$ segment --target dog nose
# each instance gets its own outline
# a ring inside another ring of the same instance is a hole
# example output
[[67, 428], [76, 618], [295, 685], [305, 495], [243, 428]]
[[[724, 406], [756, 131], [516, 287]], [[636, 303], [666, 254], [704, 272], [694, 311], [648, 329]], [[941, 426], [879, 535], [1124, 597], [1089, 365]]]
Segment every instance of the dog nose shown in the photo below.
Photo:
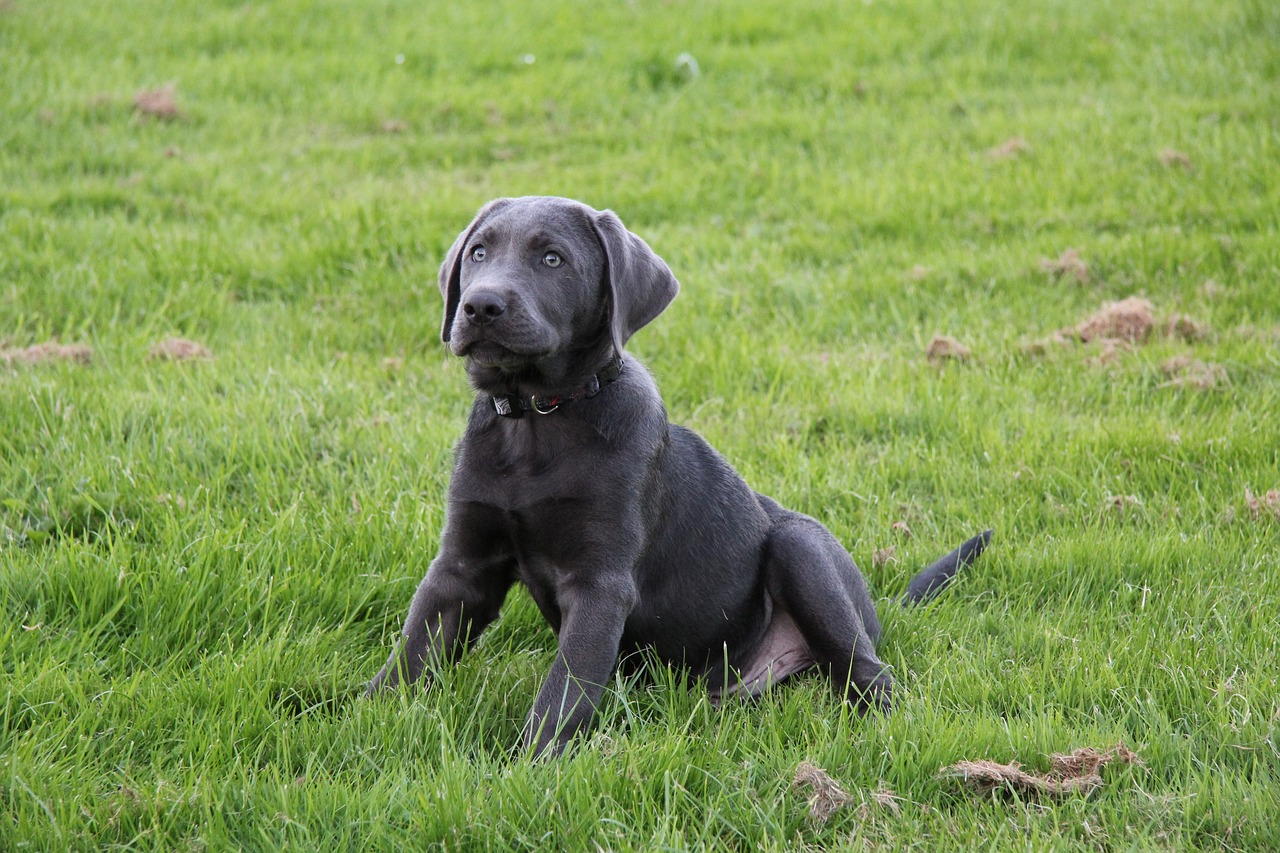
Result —
[[491, 291], [478, 291], [468, 295], [463, 304], [463, 311], [469, 322], [476, 325], [486, 325], [498, 319], [507, 309], [506, 303], [500, 295]]

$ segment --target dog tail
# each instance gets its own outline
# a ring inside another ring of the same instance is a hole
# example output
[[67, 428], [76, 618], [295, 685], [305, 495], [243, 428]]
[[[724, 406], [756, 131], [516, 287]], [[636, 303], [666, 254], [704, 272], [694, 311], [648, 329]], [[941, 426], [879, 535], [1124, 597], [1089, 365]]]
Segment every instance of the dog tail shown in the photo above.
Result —
[[987, 530], [969, 540], [919, 573], [911, 580], [901, 601], [904, 606], [926, 602], [941, 592], [951, 581], [960, 570], [973, 562], [982, 552], [990, 541], [992, 530]]

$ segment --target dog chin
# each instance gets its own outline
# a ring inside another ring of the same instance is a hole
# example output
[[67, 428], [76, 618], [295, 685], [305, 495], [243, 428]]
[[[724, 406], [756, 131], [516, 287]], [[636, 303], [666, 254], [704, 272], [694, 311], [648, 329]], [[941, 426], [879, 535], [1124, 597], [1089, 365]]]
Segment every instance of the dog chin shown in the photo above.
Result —
[[466, 358], [480, 366], [494, 368], [516, 368], [526, 364], [531, 360], [528, 355], [521, 354], [493, 341], [482, 340], [469, 343], [455, 350], [455, 354]]

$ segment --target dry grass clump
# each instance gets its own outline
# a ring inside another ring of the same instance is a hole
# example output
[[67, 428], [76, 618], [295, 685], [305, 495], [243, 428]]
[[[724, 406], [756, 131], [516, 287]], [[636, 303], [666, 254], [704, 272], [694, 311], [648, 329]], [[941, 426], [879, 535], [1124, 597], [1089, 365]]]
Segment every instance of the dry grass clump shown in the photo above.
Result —
[[[805, 760], [797, 768], [792, 781], [792, 789], [806, 793], [811, 817], [823, 823], [839, 810], [853, 803], [857, 798], [846, 792], [825, 770]], [[885, 809], [896, 815], [901, 814], [903, 798], [882, 784], [878, 789], [862, 796], [862, 801], [856, 813], [859, 820], [864, 821], [871, 819], [875, 808]]]
[[174, 494], [169, 492], [156, 494], [156, 502], [163, 506], [173, 506], [180, 510], [186, 510], [188, 507], [188, 501], [181, 495]]
[[896, 555], [896, 546], [887, 546], [887, 547], [875, 550], [872, 556], [872, 564], [873, 568], [880, 568], [890, 564], [898, 562]]
[[853, 798], [823, 769], [807, 761], [803, 761], [797, 767], [792, 783], [793, 788], [799, 790], [807, 790], [810, 815], [820, 821], [825, 822], [838, 810], [851, 802]]
[[1010, 795], [1060, 797], [1078, 792], [1088, 795], [1102, 787], [1101, 768], [1115, 760], [1126, 764], [1141, 764], [1139, 757], [1121, 742], [1109, 750], [1103, 751], [1088, 747], [1078, 749], [1069, 754], [1053, 754], [1050, 761], [1051, 767], [1048, 773], [1028, 773], [1016, 762], [1003, 764], [988, 760], [962, 761], [942, 769], [942, 774], [961, 778], [968, 787], [981, 794], [999, 791]]
[[[887, 809], [896, 815], [902, 813], [901, 803], [905, 800], [889, 788], [882, 786], [869, 794], [871, 802], [880, 807]], [[869, 804], [864, 804], [859, 810], [859, 816], [865, 820], [868, 816]]]
[[1260, 497], [1252, 493], [1251, 489], [1245, 488], [1245, 501], [1251, 520], [1258, 521], [1269, 517], [1280, 522], [1280, 490], [1274, 489], [1268, 490], [1264, 495]]

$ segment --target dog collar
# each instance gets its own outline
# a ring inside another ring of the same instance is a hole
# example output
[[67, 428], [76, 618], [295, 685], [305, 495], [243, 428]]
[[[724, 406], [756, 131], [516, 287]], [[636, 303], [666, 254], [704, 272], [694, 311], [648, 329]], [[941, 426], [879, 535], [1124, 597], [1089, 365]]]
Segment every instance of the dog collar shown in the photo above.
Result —
[[622, 373], [622, 357], [614, 356], [599, 373], [592, 375], [584, 386], [566, 395], [550, 397], [531, 396], [525, 399], [515, 394], [491, 395], [491, 403], [496, 414], [503, 417], [518, 419], [523, 417], [525, 413], [531, 411], [541, 415], [549, 415], [564, 404], [593, 397], [598, 394], [603, 387], [617, 380]]

